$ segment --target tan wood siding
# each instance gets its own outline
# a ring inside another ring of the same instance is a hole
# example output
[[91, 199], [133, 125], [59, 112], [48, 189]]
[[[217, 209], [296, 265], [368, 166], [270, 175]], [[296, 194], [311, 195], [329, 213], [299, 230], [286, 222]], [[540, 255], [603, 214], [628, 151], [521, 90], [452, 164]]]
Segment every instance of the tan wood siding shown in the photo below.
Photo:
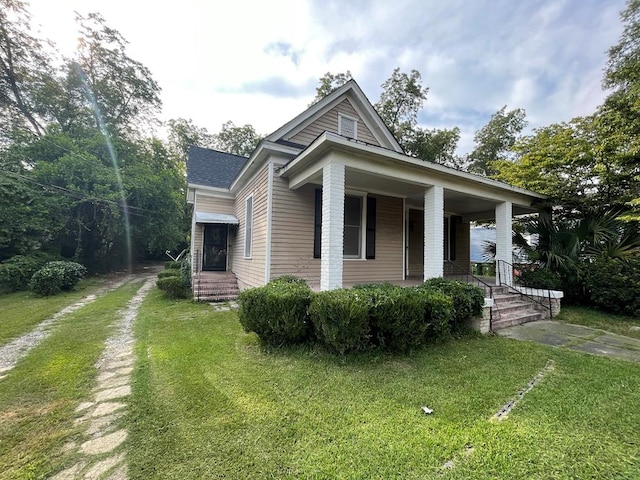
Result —
[[[232, 237], [233, 242], [231, 246], [232, 256], [231, 271], [236, 275], [240, 289], [264, 285], [265, 277], [267, 215], [268, 170], [270, 165], [266, 163], [250, 182], [237, 193], [235, 201], [235, 214], [239, 221], [237, 234]], [[244, 258], [245, 234], [246, 223], [245, 218], [246, 199], [253, 194], [253, 213], [252, 236], [251, 258]]]
[[[320, 284], [320, 259], [313, 258], [314, 218], [314, 194], [316, 186], [308, 185], [297, 190], [289, 190], [286, 179], [275, 176], [274, 180], [271, 267], [271, 279], [287, 274], [293, 275], [306, 279], [311, 286], [316, 287]], [[376, 281], [395, 281], [403, 279], [402, 224], [403, 220], [402, 199], [382, 196], [377, 196], [376, 219], [376, 258], [368, 260], [344, 260], [343, 283], [360, 283]]]
[[455, 230], [456, 234], [456, 239], [455, 243], [456, 247], [455, 263], [468, 271], [471, 271], [470, 252], [470, 222], [463, 222], [461, 217], [457, 216], [451, 218], [456, 220]]
[[[215, 197], [196, 192], [195, 195], [195, 203], [194, 216], [196, 211], [201, 212], [212, 213], [235, 214], [235, 209], [234, 200], [230, 199]], [[202, 258], [204, 235], [204, 224], [196, 224], [193, 231], [192, 272], [200, 271], [202, 267]], [[197, 261], [200, 265], [195, 265]]]
[[197, 194], [196, 209], [198, 212], [215, 213], [229, 214], [233, 215], [235, 212], [235, 203], [233, 199], [220, 198], [201, 194]]
[[364, 142], [379, 146], [380, 144], [359, 116], [354, 108], [348, 99], [344, 100], [326, 113], [292, 137], [288, 138], [290, 141], [304, 145], [308, 145], [325, 131], [338, 133], [338, 112], [358, 120], [357, 133], [357, 139]]
[[320, 284], [320, 259], [313, 259], [314, 221], [314, 198], [316, 186], [312, 185], [307, 185], [297, 190], [289, 190], [287, 180], [276, 175], [274, 177], [271, 253], [271, 278], [276, 278], [283, 275], [290, 274], [306, 279], [310, 285]]
[[373, 195], [377, 198], [376, 207], [376, 244], [375, 259], [365, 260], [344, 260], [343, 284], [395, 281], [403, 280], [403, 202], [401, 198]]

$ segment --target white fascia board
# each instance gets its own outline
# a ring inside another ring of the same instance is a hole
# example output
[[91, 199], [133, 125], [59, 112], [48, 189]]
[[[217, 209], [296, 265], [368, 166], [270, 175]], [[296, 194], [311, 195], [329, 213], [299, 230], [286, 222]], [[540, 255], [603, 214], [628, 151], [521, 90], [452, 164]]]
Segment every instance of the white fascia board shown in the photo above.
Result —
[[250, 176], [250, 170], [259, 168], [259, 164], [271, 154], [274, 153], [290, 157], [294, 157], [299, 154], [300, 150], [296, 148], [271, 142], [264, 139], [254, 151], [242, 169], [232, 183], [229, 190], [234, 193], [246, 183], [244, 179]]
[[[339, 151], [348, 167], [355, 168], [419, 185], [441, 185], [445, 188], [470, 194], [474, 194], [500, 201], [508, 200], [521, 205], [525, 197], [536, 199], [546, 199], [546, 196], [504, 183], [437, 164], [428, 162], [380, 147], [359, 143], [329, 132], [324, 132], [304, 151], [284, 167], [281, 171], [281, 176], [288, 176], [295, 175], [305, 168], [307, 161], [330, 150]], [[349, 155], [354, 152], [358, 155]]]
[[194, 190], [194, 195], [202, 195], [230, 199], [234, 199], [235, 197], [228, 189], [208, 186], [190, 183], [187, 188]]

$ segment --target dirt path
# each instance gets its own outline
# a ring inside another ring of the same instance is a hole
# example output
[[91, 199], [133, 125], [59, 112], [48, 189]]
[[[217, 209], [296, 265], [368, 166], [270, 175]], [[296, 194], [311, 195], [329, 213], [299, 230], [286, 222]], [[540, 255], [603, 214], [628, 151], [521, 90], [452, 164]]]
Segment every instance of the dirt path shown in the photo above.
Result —
[[41, 322], [31, 331], [11, 341], [0, 348], [0, 379], [2, 379], [8, 372], [14, 368], [18, 361], [29, 353], [29, 351], [41, 343], [50, 333], [58, 320], [66, 315], [76, 311], [93, 302], [102, 295], [123, 285], [139, 279], [141, 275], [127, 275], [110, 281], [105, 285], [79, 301], [62, 309], [51, 317]]
[[118, 323], [116, 333], [106, 341], [103, 353], [96, 365], [99, 371], [91, 400], [81, 403], [75, 411], [81, 416], [75, 421], [86, 428], [84, 441], [79, 444], [70, 444], [66, 446], [67, 451], [74, 451], [80, 454], [80, 459], [72, 466], [54, 476], [51, 480], [92, 479], [105, 478], [111, 480], [126, 480], [127, 474], [124, 452], [116, 450], [127, 439], [127, 431], [120, 426], [120, 420], [126, 412], [125, 398], [131, 394], [130, 380], [134, 362], [132, 327], [141, 304], [155, 282], [155, 276], [149, 277], [136, 294], [129, 302]]

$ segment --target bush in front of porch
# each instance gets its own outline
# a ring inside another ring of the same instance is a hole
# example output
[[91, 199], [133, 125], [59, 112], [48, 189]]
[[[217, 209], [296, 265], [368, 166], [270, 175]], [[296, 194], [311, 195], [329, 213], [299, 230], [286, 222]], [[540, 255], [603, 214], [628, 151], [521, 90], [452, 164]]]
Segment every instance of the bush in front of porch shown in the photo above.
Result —
[[265, 286], [243, 291], [239, 297], [239, 319], [245, 331], [256, 333], [265, 345], [278, 346], [303, 343], [317, 343], [340, 354], [377, 347], [396, 352], [407, 352], [433, 341], [461, 333], [466, 322], [481, 313], [484, 297], [482, 290], [460, 282], [443, 280], [430, 282], [418, 287], [401, 287], [388, 284], [375, 284], [359, 285], [351, 289], [342, 289], [313, 293], [304, 281], [291, 277], [274, 280]]

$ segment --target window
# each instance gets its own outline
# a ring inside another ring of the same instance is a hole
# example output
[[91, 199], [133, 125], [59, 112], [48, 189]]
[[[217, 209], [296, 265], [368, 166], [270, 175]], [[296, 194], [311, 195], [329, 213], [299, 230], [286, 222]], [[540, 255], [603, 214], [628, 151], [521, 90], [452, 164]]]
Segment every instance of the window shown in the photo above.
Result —
[[340, 114], [338, 116], [338, 133], [343, 136], [350, 138], [357, 139], [357, 120], [353, 118]]
[[251, 258], [252, 242], [252, 235], [253, 213], [253, 207], [252, 203], [253, 197], [249, 196], [246, 200], [245, 209], [245, 232], [244, 255], [245, 258]]
[[343, 254], [345, 258], [361, 258], [362, 233], [362, 197], [356, 196], [350, 196], [348, 194], [345, 198], [344, 209], [344, 243]]
[[[364, 197], [347, 195], [345, 197], [345, 209], [343, 256], [346, 258], [362, 258], [363, 213], [362, 215]], [[375, 259], [376, 229], [376, 197], [367, 196], [366, 199], [366, 224], [365, 259]], [[314, 233], [313, 258], [321, 258], [322, 201], [322, 189], [316, 189], [315, 194]]]

